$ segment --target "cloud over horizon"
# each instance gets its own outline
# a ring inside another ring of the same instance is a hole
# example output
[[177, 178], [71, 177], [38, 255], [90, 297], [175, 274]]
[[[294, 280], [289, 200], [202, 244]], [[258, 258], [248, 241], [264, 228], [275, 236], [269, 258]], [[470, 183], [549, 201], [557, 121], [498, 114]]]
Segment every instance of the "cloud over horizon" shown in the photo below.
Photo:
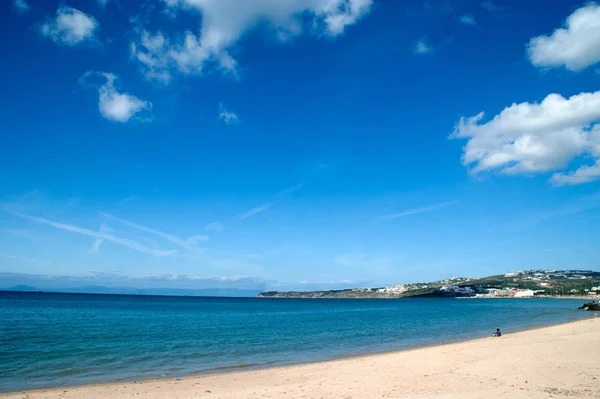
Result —
[[[206, 295], [202, 290], [210, 290], [209, 295], [237, 295], [241, 292], [246, 295], [251, 296], [266, 290], [313, 290], [364, 287], [369, 281], [344, 280], [310, 281], [306, 280], [294, 282], [269, 280], [257, 277], [243, 276], [204, 276], [171, 274], [149, 275], [130, 275], [119, 272], [105, 272], [89, 270], [84, 274], [75, 276], [38, 274], [8, 273], [0, 272], [0, 289], [4, 289], [22, 286], [26, 286], [49, 291], [55, 290], [70, 292], [80, 292], [126, 294], [175, 295]], [[376, 259], [372, 261], [374, 267], [388, 267], [388, 261]], [[340, 257], [341, 262], [345, 261], [347, 257]]]
[[[243, 276], [223, 276], [217, 277], [170, 274], [152, 275], [130, 275], [118, 272], [104, 272], [89, 270], [84, 274], [75, 276], [63, 275], [44, 275], [13, 273], [0, 273], [0, 289], [21, 285], [27, 285], [44, 290], [50, 290], [54, 289], [63, 290], [82, 288], [87, 288], [86, 291], [95, 290], [99, 292], [108, 292], [115, 289], [114, 293], [128, 293], [117, 291], [125, 289], [157, 290], [172, 290], [171, 293], [176, 293], [176, 290], [202, 290], [206, 289], [219, 290], [252, 290], [261, 291], [274, 282], [258, 278]], [[162, 294], [170, 294], [168, 291]], [[103, 288], [107, 290], [99, 290]]]

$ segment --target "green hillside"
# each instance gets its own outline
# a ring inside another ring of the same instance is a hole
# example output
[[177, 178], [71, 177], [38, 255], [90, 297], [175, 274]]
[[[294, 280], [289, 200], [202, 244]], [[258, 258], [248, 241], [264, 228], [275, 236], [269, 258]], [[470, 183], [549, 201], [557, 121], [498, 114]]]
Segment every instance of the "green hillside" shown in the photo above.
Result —
[[579, 296], [592, 294], [600, 293], [600, 272], [585, 270], [528, 270], [520, 272], [477, 278], [469, 278], [457, 277], [450, 279], [432, 282], [400, 284], [395, 286], [372, 288], [361, 288], [302, 292], [298, 291], [286, 292], [270, 291], [261, 293], [257, 297], [266, 298], [395, 298], [416, 297], [489, 295], [490, 289], [501, 290], [502, 296], [510, 296], [517, 291], [534, 290], [536, 296]]

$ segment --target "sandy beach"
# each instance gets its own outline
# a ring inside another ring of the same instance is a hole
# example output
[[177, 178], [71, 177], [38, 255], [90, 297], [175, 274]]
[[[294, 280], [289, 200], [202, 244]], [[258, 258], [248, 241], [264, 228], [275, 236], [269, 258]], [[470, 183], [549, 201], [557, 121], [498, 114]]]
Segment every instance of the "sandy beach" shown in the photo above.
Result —
[[581, 397], [600, 398], [600, 317], [566, 324], [504, 335], [500, 338], [489, 338], [384, 354], [372, 355], [335, 361], [215, 375], [208, 375], [167, 380], [91, 385], [71, 388], [39, 390], [4, 394], [0, 398], [20, 399], [53, 398], [204, 398], [219, 399], [262, 398], [446, 398], [562, 398]]

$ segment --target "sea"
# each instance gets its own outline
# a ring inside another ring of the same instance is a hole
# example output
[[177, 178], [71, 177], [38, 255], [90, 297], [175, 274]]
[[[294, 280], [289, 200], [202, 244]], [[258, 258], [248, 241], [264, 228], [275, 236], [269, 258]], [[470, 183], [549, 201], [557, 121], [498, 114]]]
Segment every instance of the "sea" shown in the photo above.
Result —
[[589, 314], [576, 310], [581, 301], [552, 299], [284, 299], [181, 297], [0, 292], [0, 392], [5, 392], [96, 383], [168, 378], [183, 378], [192, 375], [311, 362], [425, 346], [491, 336], [497, 327], [506, 333], [585, 318]]

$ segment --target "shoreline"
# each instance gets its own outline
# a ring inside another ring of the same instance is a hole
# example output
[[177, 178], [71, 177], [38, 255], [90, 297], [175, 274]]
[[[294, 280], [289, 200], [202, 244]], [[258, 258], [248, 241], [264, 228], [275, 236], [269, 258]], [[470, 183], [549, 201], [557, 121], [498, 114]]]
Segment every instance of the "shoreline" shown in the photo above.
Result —
[[[29, 398], [81, 397], [118, 399], [139, 396], [138, 390], [144, 388], [153, 388], [161, 391], [161, 397], [180, 397], [179, 386], [189, 389], [198, 385], [217, 385], [219, 390], [226, 388], [223, 380], [227, 379], [252, 381], [256, 378], [267, 375], [292, 376], [307, 369], [330, 370], [334, 366], [362, 363], [367, 364], [375, 363], [394, 358], [407, 358], [418, 359], [433, 352], [456, 352], [463, 355], [466, 350], [488, 345], [497, 346], [515, 340], [526, 340], [540, 335], [549, 335], [561, 341], [567, 336], [585, 331], [595, 337], [591, 343], [596, 345], [595, 349], [600, 349], [598, 341], [600, 334], [600, 318], [591, 313], [589, 318], [547, 326], [535, 327], [505, 334], [500, 338], [478, 338], [440, 343], [388, 352], [368, 353], [333, 360], [260, 367], [238, 365], [222, 368], [222, 372], [212, 369], [205, 373], [189, 375], [178, 378], [173, 377], [138, 381], [119, 381], [89, 384], [69, 387], [45, 388], [13, 392], [0, 393], [0, 398], [12, 399], [21, 398], [25, 395]], [[220, 396], [224, 398], [237, 398], [240, 392], [234, 391], [231, 396]], [[600, 378], [600, 366], [596, 366], [594, 378]], [[354, 377], [359, 377], [362, 373], [359, 367]], [[277, 392], [278, 383], [271, 387]], [[170, 395], [164, 396], [167, 387]], [[600, 387], [600, 380], [594, 381]], [[212, 397], [210, 396], [189, 396], [193, 397]], [[598, 351], [587, 352], [586, 353], [598, 353]], [[264, 396], [276, 398], [280, 396]], [[568, 331], [561, 334], [560, 330]], [[600, 389], [595, 393], [600, 395]], [[551, 344], [548, 349], [553, 349]]]
[[[135, 383], [137, 384], [146, 382], [179, 380], [217, 375], [223, 375], [292, 367], [314, 364], [318, 364], [391, 354], [470, 342], [487, 339], [489, 335], [473, 335], [466, 338], [458, 338], [454, 340], [445, 339], [423, 344], [409, 344], [403, 348], [377, 351], [355, 352], [351, 354], [344, 355], [310, 361], [270, 361], [262, 363], [244, 364], [233, 364], [225, 366], [211, 367], [191, 372], [183, 372], [178, 375], [150, 374], [145, 377], [133, 378], [120, 378], [101, 381], [67, 385], [59, 385], [12, 391], [0, 391], [0, 399], [5, 395], [23, 392], [69, 389], [92, 386], [106, 386]], [[511, 335], [523, 332], [537, 330], [579, 322], [597, 317], [596, 312], [590, 312], [578, 311], [583, 317], [556, 323], [541, 323], [515, 328], [503, 333], [503, 335]], [[537, 299], [535, 298], [514, 298], [501, 297], [489, 299]], [[482, 299], [480, 298], [448, 298], [452, 299]]]
[[542, 296], [522, 297], [500, 296], [438, 296], [416, 295], [414, 296], [398, 296], [358, 297], [343, 297], [326, 296], [316, 297], [310, 296], [288, 297], [264, 297], [258, 296], [245, 298], [252, 298], [262, 300], [400, 300], [423, 299], [496, 299], [562, 299], [572, 300], [595, 301], [600, 300], [600, 295], [592, 296], [569, 296], [565, 295], [561, 296]]
[[508, 296], [504, 297], [500, 296], [483, 296], [479, 297], [476, 296], [472, 297], [456, 297], [452, 299], [516, 299], [525, 299], [529, 300], [536, 299], [561, 299], [570, 300], [591, 301], [589, 302], [596, 301], [600, 301], [600, 296], [545, 296], [523, 297], [512, 297]]

